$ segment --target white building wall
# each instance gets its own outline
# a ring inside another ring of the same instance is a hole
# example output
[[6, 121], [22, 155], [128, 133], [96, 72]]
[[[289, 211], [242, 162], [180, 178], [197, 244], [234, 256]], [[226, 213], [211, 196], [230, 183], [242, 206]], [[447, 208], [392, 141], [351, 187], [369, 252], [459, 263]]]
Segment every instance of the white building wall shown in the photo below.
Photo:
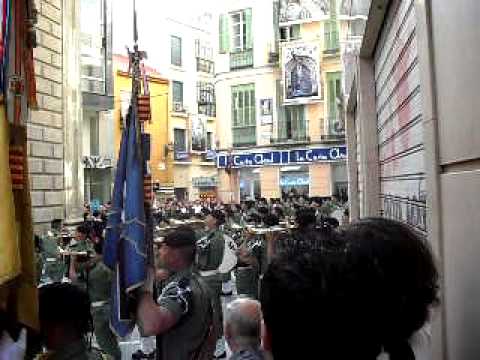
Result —
[[[217, 132], [219, 136], [220, 149], [227, 149], [232, 147], [232, 120], [231, 87], [237, 85], [255, 83], [257, 134], [257, 145], [269, 145], [271, 135], [275, 136], [277, 119], [276, 106], [276, 80], [280, 78], [280, 72], [276, 65], [268, 63], [269, 53], [274, 51], [275, 41], [273, 10], [273, 1], [237, 0], [221, 1], [215, 21], [214, 49], [216, 73], [217, 119]], [[252, 68], [230, 71], [230, 54], [219, 54], [219, 18], [221, 14], [226, 14], [248, 8], [252, 8], [252, 25], [253, 53], [254, 59]], [[273, 99], [272, 108], [273, 115], [272, 124], [261, 126], [260, 100], [269, 98]]]

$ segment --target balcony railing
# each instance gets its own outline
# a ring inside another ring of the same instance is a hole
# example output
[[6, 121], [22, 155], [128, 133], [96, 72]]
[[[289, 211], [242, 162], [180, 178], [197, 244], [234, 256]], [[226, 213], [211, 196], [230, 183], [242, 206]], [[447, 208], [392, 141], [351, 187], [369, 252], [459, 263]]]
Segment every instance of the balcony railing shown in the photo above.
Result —
[[186, 151], [176, 150], [174, 152], [174, 160], [177, 161], [190, 161], [191, 157], [190, 153]]
[[293, 143], [291, 144], [298, 143], [303, 143], [310, 142], [310, 137], [306, 135], [295, 135], [297, 136], [287, 137], [283, 137], [271, 138], [270, 140], [271, 144], [286, 144]]
[[257, 142], [256, 139], [256, 126], [250, 126], [248, 127], [234, 128], [232, 129], [233, 135], [233, 145], [234, 147], [238, 147], [255, 146]]
[[253, 65], [253, 49], [247, 49], [249, 50], [244, 50], [240, 52], [235, 52], [230, 54], [230, 69], [232, 70], [245, 68], [252, 67]]
[[197, 71], [207, 73], [214, 74], [215, 69], [214, 68], [214, 63], [213, 61], [200, 58], [197, 57]]

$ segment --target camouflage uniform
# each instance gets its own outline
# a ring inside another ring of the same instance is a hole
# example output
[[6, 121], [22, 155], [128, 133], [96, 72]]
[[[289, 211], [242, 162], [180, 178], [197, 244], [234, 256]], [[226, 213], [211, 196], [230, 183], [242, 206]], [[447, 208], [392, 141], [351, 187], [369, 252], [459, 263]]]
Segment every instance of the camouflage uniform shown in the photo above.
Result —
[[[207, 245], [203, 247], [201, 246], [198, 247], [197, 261], [196, 265], [202, 278], [208, 286], [211, 292], [214, 308], [215, 322], [219, 329], [223, 329], [222, 322], [223, 321], [221, 299], [223, 275], [218, 273], [217, 270], [222, 262], [224, 254], [225, 246], [224, 234], [221, 230], [216, 229], [211, 231], [210, 231], [204, 240]], [[223, 335], [223, 330], [221, 332]]]

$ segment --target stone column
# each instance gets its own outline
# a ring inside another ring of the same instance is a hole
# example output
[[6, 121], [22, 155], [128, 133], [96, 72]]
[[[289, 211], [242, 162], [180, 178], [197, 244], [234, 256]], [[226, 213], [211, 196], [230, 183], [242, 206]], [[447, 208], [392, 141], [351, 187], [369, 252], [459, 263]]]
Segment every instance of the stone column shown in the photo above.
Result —
[[64, 106], [63, 110], [64, 118], [64, 132], [65, 150], [64, 154], [65, 174], [65, 223], [75, 223], [82, 220], [84, 197], [84, 171], [82, 161], [83, 154], [82, 143], [82, 134], [81, 130], [82, 120], [81, 98], [82, 100], [80, 73], [81, 68], [80, 63], [80, 0], [63, 0], [64, 13], [63, 34], [63, 51], [64, 79], [63, 86], [64, 90], [63, 94]]

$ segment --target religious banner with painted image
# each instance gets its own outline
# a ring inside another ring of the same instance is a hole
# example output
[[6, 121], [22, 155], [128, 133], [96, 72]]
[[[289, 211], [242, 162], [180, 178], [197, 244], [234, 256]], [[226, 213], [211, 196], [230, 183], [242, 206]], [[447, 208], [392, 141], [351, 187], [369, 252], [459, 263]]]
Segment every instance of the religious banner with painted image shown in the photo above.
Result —
[[207, 143], [207, 120], [206, 116], [201, 115], [197, 115], [192, 118], [192, 142], [191, 140], [192, 151], [205, 152]]
[[322, 91], [320, 61], [320, 45], [313, 43], [304, 43], [300, 44], [293, 44], [285, 46], [282, 52], [282, 67], [284, 90], [284, 103], [305, 103], [301, 100], [318, 100], [322, 99]]
[[330, 10], [329, 0], [280, 0], [280, 10], [279, 19], [280, 25], [298, 24], [308, 22], [324, 20], [329, 18]]

